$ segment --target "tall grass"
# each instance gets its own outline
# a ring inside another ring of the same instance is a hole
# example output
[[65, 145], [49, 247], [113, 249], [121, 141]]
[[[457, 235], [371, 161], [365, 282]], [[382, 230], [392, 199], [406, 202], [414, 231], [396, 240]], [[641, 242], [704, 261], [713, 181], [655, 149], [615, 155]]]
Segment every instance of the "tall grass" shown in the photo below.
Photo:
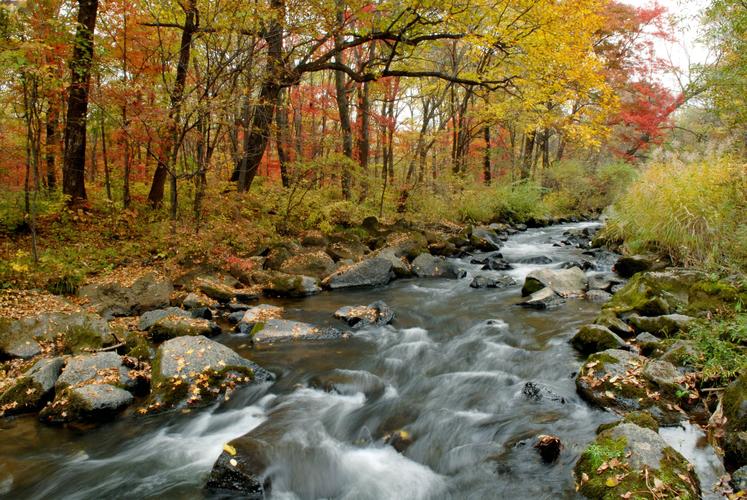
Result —
[[747, 166], [726, 157], [686, 163], [672, 162], [651, 164], [618, 202], [606, 231], [610, 237], [623, 240], [628, 250], [634, 253], [649, 250], [665, 253], [676, 262], [684, 265], [723, 270], [744, 271], [747, 267]]

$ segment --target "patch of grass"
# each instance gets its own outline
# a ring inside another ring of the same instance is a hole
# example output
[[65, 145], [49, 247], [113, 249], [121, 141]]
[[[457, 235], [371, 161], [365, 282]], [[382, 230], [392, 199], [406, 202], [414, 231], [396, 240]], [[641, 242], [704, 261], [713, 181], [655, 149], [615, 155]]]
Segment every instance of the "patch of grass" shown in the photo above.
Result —
[[690, 355], [686, 361], [702, 373], [703, 381], [710, 384], [725, 384], [747, 369], [747, 313], [739, 313], [730, 317], [726, 317], [716, 320], [699, 322], [687, 332], [681, 333], [679, 337], [694, 341], [699, 355], [696, 357]]

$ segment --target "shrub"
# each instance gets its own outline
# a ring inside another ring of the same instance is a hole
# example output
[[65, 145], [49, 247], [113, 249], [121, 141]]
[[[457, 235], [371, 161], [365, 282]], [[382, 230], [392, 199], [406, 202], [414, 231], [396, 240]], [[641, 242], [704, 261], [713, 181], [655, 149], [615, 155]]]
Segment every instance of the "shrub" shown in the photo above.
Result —
[[606, 229], [608, 236], [624, 240], [628, 250], [632, 252], [647, 250], [662, 252], [679, 264], [715, 269], [744, 270], [747, 264], [747, 173], [744, 166], [724, 157], [709, 161], [656, 163], [649, 166], [615, 206], [615, 212]]

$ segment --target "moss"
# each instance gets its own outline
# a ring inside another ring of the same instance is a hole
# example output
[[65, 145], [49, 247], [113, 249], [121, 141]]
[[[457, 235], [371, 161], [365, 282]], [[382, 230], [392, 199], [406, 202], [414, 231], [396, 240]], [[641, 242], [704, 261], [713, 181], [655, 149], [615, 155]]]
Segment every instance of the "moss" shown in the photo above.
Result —
[[103, 346], [101, 334], [85, 322], [83, 325], [75, 325], [69, 326], [65, 332], [61, 335], [65, 354], [79, 354], [83, 352], [99, 349]]
[[149, 343], [144, 336], [136, 332], [127, 332], [124, 336], [125, 347], [127, 355], [142, 361], [146, 361], [150, 360], [151, 354], [151, 348]]
[[649, 412], [643, 411], [634, 411], [626, 414], [622, 421], [626, 422], [633, 423], [641, 427], [647, 428], [652, 430], [658, 433], [659, 427], [658, 422], [654, 418]]
[[[692, 500], [700, 498], [700, 488], [695, 475], [690, 472], [688, 463], [676, 451], [669, 447], [665, 448], [658, 470], [632, 470], [626, 459], [627, 445], [625, 438], [614, 439], [602, 433], [582, 454], [574, 470], [580, 493], [588, 498], [604, 500], [616, 500], [630, 491], [632, 498], [648, 499], [665, 498], [679, 498], [683, 500]], [[614, 459], [620, 460], [621, 466], [607, 468], [597, 473], [601, 465]], [[662, 491], [654, 492], [654, 479], [659, 479], [663, 484]]]
[[265, 322], [259, 322], [255, 323], [252, 329], [249, 334], [250, 337], [254, 337], [254, 335], [261, 331], [265, 328]]
[[742, 375], [728, 386], [724, 393], [722, 401], [724, 414], [727, 418], [727, 429], [737, 431], [743, 431], [747, 430], [747, 412], [743, 408], [747, 399], [747, 373], [743, 373]]
[[48, 398], [43, 392], [42, 386], [29, 377], [21, 377], [13, 386], [0, 395], [0, 407], [8, 405], [12, 405], [4, 412], [7, 414], [13, 414], [34, 411], [43, 405]]
[[589, 362], [597, 361], [599, 369], [603, 369], [606, 363], [619, 363], [619, 359], [605, 352], [602, 352], [591, 355], [588, 359]]

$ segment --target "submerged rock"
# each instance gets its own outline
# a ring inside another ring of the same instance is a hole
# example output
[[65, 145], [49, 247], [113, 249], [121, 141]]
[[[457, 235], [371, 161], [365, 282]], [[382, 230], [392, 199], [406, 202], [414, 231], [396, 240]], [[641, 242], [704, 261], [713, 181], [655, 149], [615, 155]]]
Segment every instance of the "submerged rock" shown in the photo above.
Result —
[[334, 314], [335, 318], [343, 320], [350, 326], [355, 328], [359, 328], [372, 325], [381, 326], [388, 324], [394, 319], [395, 313], [387, 304], [382, 301], [377, 301], [365, 306], [344, 306], [338, 309]]
[[610, 349], [627, 349], [628, 347], [624, 340], [605, 327], [600, 325], [591, 324], [582, 326], [570, 342], [581, 353], [587, 355]]
[[62, 357], [56, 357], [39, 360], [0, 395], [0, 411], [6, 415], [35, 411], [39, 409], [53, 397], [55, 384], [65, 363]]
[[580, 269], [575, 267], [570, 269], [541, 269], [530, 272], [527, 276], [522, 291], [522, 295], [525, 296], [532, 294], [544, 288], [548, 288], [552, 290], [562, 297], [567, 297], [582, 296], [586, 288], [587, 281], [585, 273]]
[[299, 341], [330, 340], [337, 339], [344, 337], [344, 332], [334, 328], [319, 328], [310, 324], [296, 321], [277, 319], [270, 319], [264, 322], [257, 322], [250, 332], [254, 344], [261, 344], [278, 342]]
[[381, 378], [367, 371], [354, 370], [335, 369], [331, 371], [314, 377], [309, 382], [309, 386], [318, 389], [343, 395], [354, 395], [358, 393], [362, 393], [368, 398], [374, 398], [383, 394], [385, 390], [385, 383]]
[[148, 273], [135, 280], [130, 286], [114, 282], [91, 284], [83, 286], [78, 291], [79, 296], [88, 299], [97, 312], [107, 319], [116, 316], [125, 316], [137, 314], [150, 310], [168, 306], [170, 301], [170, 295], [173, 291], [173, 287], [170, 281], [159, 276], [155, 273]]
[[235, 387], [255, 382], [273, 381], [275, 376], [258, 365], [242, 357], [230, 348], [201, 336], [174, 338], [163, 343], [157, 351], [152, 367], [151, 393], [148, 402], [148, 409], [152, 411], [189, 406], [205, 406], [221, 396], [227, 397]]
[[[223, 451], [214, 464], [204, 488], [221, 496], [237, 496], [250, 500], [264, 500], [271, 490], [271, 482], [265, 473], [271, 462], [268, 452], [272, 444], [260, 436], [256, 438], [249, 434], [232, 441], [224, 445]], [[255, 434], [261, 429], [255, 429]]]
[[541, 265], [552, 264], [552, 259], [546, 256], [541, 255], [539, 256], [527, 257], [517, 260], [517, 263], [524, 264], [530, 264]]
[[675, 450], [666, 443], [656, 431], [630, 423], [622, 423], [600, 433], [595, 440], [580, 457], [574, 469], [574, 474], [579, 493], [588, 498], [604, 500], [610, 500], [635, 496], [635, 492], [656, 492], [661, 498], [700, 499], [700, 485], [692, 465]]
[[379, 257], [373, 257], [340, 269], [325, 279], [323, 285], [331, 289], [335, 289], [353, 287], [378, 286], [387, 284], [393, 278], [392, 264], [389, 260]]

